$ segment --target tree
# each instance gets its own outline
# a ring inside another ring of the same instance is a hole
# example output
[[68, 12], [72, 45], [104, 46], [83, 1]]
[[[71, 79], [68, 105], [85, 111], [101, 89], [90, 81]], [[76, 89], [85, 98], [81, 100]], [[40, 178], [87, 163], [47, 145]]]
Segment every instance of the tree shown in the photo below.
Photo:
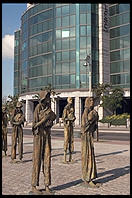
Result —
[[116, 115], [116, 110], [117, 108], [121, 108], [122, 107], [121, 102], [123, 99], [124, 92], [122, 88], [118, 87], [114, 88], [112, 88], [109, 92], [109, 94], [105, 95], [102, 96], [102, 104], [99, 106], [101, 106], [112, 111], [114, 115], [115, 113]]
[[10, 95], [9, 94], [8, 99], [6, 102], [5, 106], [6, 106], [9, 117], [9, 121], [10, 120], [12, 113], [13, 109], [15, 108], [19, 98], [19, 95], [12, 96]]
[[101, 83], [103, 84], [98, 83], [100, 84], [96, 85], [97, 86], [93, 88], [93, 92], [95, 101], [99, 104], [100, 104], [101, 99], [102, 101], [102, 97], [105, 93], [105, 96], [107, 93], [108, 95], [111, 88], [111, 85], [106, 83], [107, 84]]
[[[96, 85], [96, 87], [93, 87], [93, 91], [94, 99], [97, 104], [97, 111], [99, 111], [99, 107], [101, 107], [102, 97], [105, 93], [105, 95], [108, 94], [111, 87], [111, 85], [109, 84], [102, 84], [98, 83], [100, 84]], [[98, 126], [97, 129], [97, 141], [99, 141], [99, 135]]]
[[121, 104], [122, 99], [123, 101], [123, 97], [124, 93], [123, 88], [119, 87], [117, 87], [113, 88], [111, 84], [98, 84], [93, 90], [95, 101], [98, 101], [99, 107], [97, 108], [101, 107], [105, 107], [103, 108], [108, 109], [112, 111], [114, 115], [116, 113], [116, 109], [119, 107], [120, 109], [122, 105]]

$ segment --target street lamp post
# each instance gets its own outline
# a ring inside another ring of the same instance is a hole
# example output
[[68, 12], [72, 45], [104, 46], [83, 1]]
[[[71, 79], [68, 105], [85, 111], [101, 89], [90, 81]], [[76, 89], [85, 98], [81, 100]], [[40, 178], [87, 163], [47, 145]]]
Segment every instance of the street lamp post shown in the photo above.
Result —
[[86, 85], [87, 83], [87, 69], [89, 65], [89, 93], [91, 97], [92, 95], [92, 91], [91, 93], [92, 89], [92, 83], [91, 74], [91, 70], [90, 57], [91, 59], [90, 55], [87, 55], [86, 59], [84, 60], [86, 61], [83, 66], [87, 67], [86, 68]]

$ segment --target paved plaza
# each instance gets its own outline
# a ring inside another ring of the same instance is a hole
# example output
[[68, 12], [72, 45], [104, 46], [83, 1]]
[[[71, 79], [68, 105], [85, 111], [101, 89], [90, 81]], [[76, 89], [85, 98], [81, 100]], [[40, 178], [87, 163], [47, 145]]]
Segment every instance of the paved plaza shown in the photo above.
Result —
[[[87, 188], [81, 185], [82, 184], [81, 173], [81, 143], [80, 138], [75, 138], [75, 150], [73, 156], [75, 163], [71, 164], [63, 164], [63, 138], [59, 137], [58, 138], [52, 137], [52, 142], [51, 175], [51, 189], [55, 191], [55, 195], [130, 195], [130, 146], [129, 142], [113, 141], [99, 141], [94, 143], [98, 177], [98, 178], [95, 180], [104, 184], [99, 188]], [[8, 134], [8, 148], [7, 157], [2, 157], [2, 195], [28, 195], [31, 190], [32, 161], [33, 141], [33, 135], [24, 135], [24, 148], [23, 163], [18, 163], [14, 164], [10, 163], [11, 161], [11, 134]], [[40, 184], [39, 188], [44, 190], [43, 174], [41, 171], [40, 176]], [[18, 153], [18, 147], [17, 150]]]

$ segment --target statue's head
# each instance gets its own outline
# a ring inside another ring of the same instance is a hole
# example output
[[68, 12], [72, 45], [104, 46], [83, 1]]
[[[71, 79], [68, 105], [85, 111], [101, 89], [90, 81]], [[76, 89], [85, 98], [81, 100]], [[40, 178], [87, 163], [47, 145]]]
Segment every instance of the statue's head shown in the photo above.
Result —
[[5, 113], [7, 109], [6, 106], [2, 106], [2, 112]]
[[19, 110], [23, 107], [22, 102], [18, 101], [16, 105], [17, 110]]
[[94, 107], [94, 98], [92, 97], [87, 97], [85, 100], [85, 108], [86, 108], [90, 109]]
[[22, 108], [23, 107], [22, 102], [18, 101], [16, 105], [17, 108]]
[[68, 97], [67, 102], [70, 104], [72, 104], [72, 98], [70, 97]]
[[50, 91], [49, 93], [46, 89], [45, 91], [40, 91], [39, 95], [40, 97], [40, 102], [43, 104], [50, 104]]

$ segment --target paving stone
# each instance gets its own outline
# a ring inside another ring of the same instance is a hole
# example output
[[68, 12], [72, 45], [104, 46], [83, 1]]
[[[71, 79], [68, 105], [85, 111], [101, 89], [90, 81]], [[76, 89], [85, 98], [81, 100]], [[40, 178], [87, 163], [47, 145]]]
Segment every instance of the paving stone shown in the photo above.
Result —
[[[95, 152], [97, 167], [98, 178], [95, 180], [104, 184], [99, 188], [88, 188], [81, 186], [82, 181], [81, 176], [81, 143], [79, 138], [75, 138], [75, 151], [73, 155], [73, 159], [75, 160], [75, 163], [65, 164], [62, 163], [63, 159], [63, 138], [52, 138], [52, 146], [51, 169], [51, 184], [50, 188], [55, 191], [55, 195], [130, 195], [130, 147], [129, 143], [125, 144], [118, 141], [118, 143], [114, 142], [95, 142]], [[24, 148], [23, 163], [19, 163], [13, 164], [10, 163], [11, 159], [10, 153], [11, 151], [11, 135], [8, 135], [8, 156], [2, 158], [2, 195], [28, 195], [31, 190], [32, 163], [33, 137], [29, 135], [24, 136]], [[40, 183], [39, 190], [44, 188], [43, 178], [43, 174], [41, 170], [40, 175]]]

